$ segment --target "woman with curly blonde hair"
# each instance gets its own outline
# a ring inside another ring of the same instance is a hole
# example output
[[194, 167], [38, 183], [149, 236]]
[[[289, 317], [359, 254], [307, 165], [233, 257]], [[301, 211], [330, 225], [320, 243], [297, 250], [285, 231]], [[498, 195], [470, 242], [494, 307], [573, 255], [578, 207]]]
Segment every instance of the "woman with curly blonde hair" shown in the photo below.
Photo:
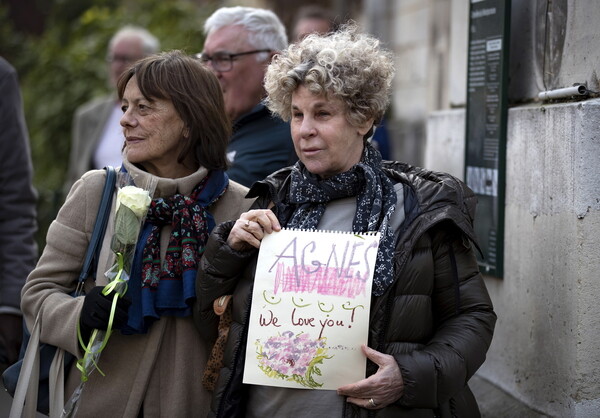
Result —
[[350, 124], [358, 126], [372, 119], [375, 124], [381, 120], [389, 103], [389, 98], [394, 70], [392, 53], [380, 48], [380, 42], [375, 38], [355, 31], [352, 26], [347, 26], [345, 31], [332, 33], [329, 37], [321, 37], [317, 35], [309, 35], [303, 42], [291, 45], [285, 54], [277, 55], [268, 69], [265, 79], [265, 87], [268, 94], [267, 101], [268, 108], [288, 122], [292, 117], [292, 97], [297, 88], [302, 86], [315, 95], [323, 95], [340, 99], [347, 109], [346, 116]]
[[[492, 337], [496, 317], [476, 261], [473, 225], [475, 196], [462, 182], [447, 174], [428, 171], [397, 162], [384, 161], [368, 141], [374, 126], [383, 116], [388, 105], [394, 69], [392, 57], [374, 37], [360, 32], [356, 26], [347, 26], [327, 36], [310, 35], [272, 60], [266, 74], [267, 106], [289, 123], [299, 161], [293, 166], [278, 171], [252, 187], [248, 196], [257, 198], [251, 210], [216, 228], [209, 240], [197, 282], [199, 299], [196, 317], [199, 329], [214, 329], [213, 300], [233, 293], [233, 321], [224, 352], [224, 364], [214, 390], [211, 416], [265, 417], [269, 416], [340, 417], [476, 417], [480, 414], [467, 382], [483, 362]], [[265, 235], [284, 227], [362, 233], [376, 230], [381, 236], [376, 256], [367, 344], [360, 349], [367, 358], [366, 378], [346, 384], [335, 391], [298, 389], [242, 384], [251, 296], [258, 250]]]

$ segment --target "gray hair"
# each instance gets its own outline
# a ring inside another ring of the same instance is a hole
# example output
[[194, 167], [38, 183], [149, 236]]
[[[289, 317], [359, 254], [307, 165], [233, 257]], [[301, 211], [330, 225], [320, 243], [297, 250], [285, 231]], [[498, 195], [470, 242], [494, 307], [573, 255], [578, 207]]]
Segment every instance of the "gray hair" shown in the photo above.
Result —
[[[257, 8], [237, 6], [235, 7], [222, 7], [217, 10], [205, 21], [204, 28], [205, 35], [224, 27], [237, 25], [241, 26], [249, 32], [249, 36], [248, 40], [251, 46], [258, 49], [269, 49], [273, 51], [280, 51], [287, 47], [288, 41], [286, 31], [284, 26], [276, 14], [269, 10]], [[265, 59], [265, 55], [256, 59]]]
[[158, 39], [147, 30], [141, 27], [130, 25], [126, 25], [114, 34], [109, 43], [109, 50], [112, 50], [113, 46], [120, 40], [128, 38], [137, 38], [141, 40], [143, 53], [146, 55], [151, 55], [159, 52], [160, 48], [160, 43]]
[[380, 47], [380, 41], [371, 35], [360, 32], [354, 23], [342, 27], [339, 31], [322, 36], [312, 34], [297, 43], [291, 45], [279, 55], [275, 56], [268, 68], [265, 77], [265, 88], [268, 95], [266, 102], [269, 109], [286, 121], [291, 120], [291, 102], [293, 93], [301, 84], [314, 94], [338, 98], [345, 104], [347, 110], [346, 119], [354, 126], [358, 126], [372, 118], [376, 124], [382, 119], [389, 103], [394, 70], [393, 57], [392, 53]]

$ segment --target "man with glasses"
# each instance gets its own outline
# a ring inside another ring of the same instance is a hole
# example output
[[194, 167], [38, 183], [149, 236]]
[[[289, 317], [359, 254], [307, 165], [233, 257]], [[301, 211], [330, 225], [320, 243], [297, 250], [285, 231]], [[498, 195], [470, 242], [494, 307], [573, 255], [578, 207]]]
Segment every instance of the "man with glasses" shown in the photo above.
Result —
[[122, 114], [121, 105], [116, 94], [116, 84], [121, 74], [130, 66], [138, 60], [152, 54], [159, 52], [159, 40], [144, 28], [133, 26], [125, 26], [113, 35], [109, 43], [106, 59], [108, 68], [109, 85], [112, 91], [110, 95], [95, 99], [82, 105], [76, 110], [73, 122], [72, 138], [68, 177], [65, 186], [65, 194], [69, 190], [73, 183], [80, 178], [82, 174], [91, 169], [100, 168], [109, 165], [117, 167], [121, 165], [121, 152], [124, 139], [120, 122]]
[[226, 110], [233, 123], [233, 134], [228, 147], [228, 155], [231, 165], [227, 173], [232, 180], [250, 187], [254, 181], [261, 180], [269, 174], [296, 161], [289, 125], [271, 114], [262, 102], [266, 94], [263, 85], [263, 80], [266, 69], [272, 58], [277, 52], [287, 47], [287, 37], [285, 29], [278, 17], [270, 10], [240, 6], [219, 8], [206, 21], [203, 28], [206, 36], [203, 52], [196, 56], [214, 72], [220, 82], [224, 96]]

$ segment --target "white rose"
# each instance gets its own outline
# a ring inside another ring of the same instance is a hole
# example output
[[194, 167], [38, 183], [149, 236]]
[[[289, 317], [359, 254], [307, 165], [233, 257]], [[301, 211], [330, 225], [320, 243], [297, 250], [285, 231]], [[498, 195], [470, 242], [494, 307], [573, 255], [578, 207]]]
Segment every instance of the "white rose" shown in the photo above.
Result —
[[139, 218], [144, 216], [151, 202], [151, 198], [148, 191], [134, 186], [126, 186], [119, 189], [117, 195], [117, 211], [120, 204], [121, 204], [130, 209]]

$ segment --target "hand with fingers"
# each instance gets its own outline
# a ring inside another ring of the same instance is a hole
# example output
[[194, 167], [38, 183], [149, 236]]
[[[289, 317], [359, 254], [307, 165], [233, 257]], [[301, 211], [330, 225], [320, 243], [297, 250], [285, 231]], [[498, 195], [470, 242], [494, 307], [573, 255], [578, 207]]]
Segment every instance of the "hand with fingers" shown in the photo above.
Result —
[[265, 235], [276, 231], [280, 231], [281, 227], [277, 218], [273, 212], [269, 209], [256, 209], [241, 214], [239, 219], [235, 223], [231, 231], [227, 240], [227, 244], [233, 249], [237, 251], [246, 251], [255, 248], [259, 248], [261, 242]]
[[347, 402], [369, 409], [378, 409], [383, 408], [395, 402], [402, 396], [403, 392], [404, 384], [401, 372], [396, 361], [392, 356], [385, 354], [363, 345], [362, 348], [364, 354], [372, 361], [379, 366], [378, 371], [374, 374], [367, 378], [354, 383], [343, 386], [337, 389], [338, 394], [347, 397]]

